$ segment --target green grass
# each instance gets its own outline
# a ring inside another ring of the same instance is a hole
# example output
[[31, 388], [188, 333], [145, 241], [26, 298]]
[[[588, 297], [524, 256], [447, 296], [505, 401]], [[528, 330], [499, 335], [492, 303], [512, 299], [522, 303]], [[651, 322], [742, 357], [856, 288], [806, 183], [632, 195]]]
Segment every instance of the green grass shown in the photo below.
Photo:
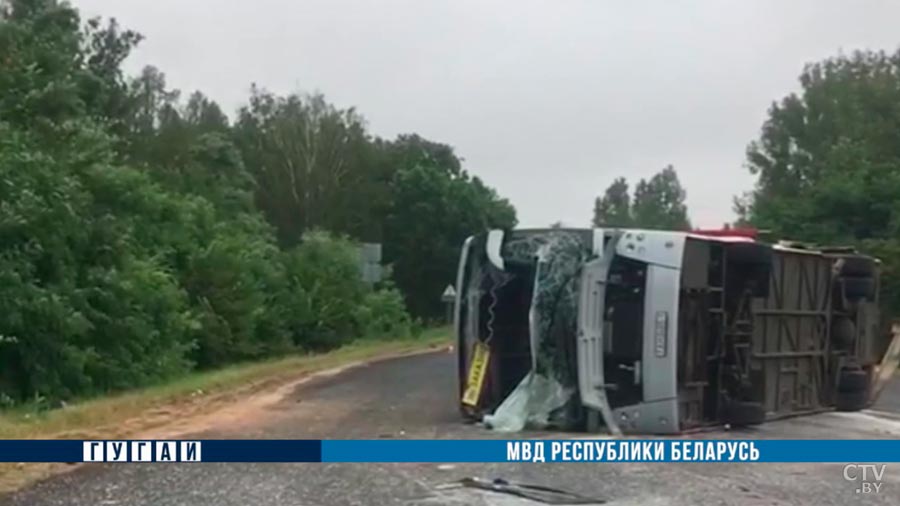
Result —
[[381, 341], [359, 341], [327, 353], [291, 356], [267, 361], [236, 365], [213, 371], [194, 373], [165, 384], [114, 395], [77, 402], [60, 409], [50, 410], [37, 410], [34, 405], [26, 405], [0, 412], [0, 439], [74, 438], [81, 439], [97, 433], [106, 437], [123, 437], [129, 435], [125, 421], [144, 417], [148, 412], [180, 410], [196, 412], [226, 404], [236, 396], [262, 389], [316, 372], [363, 360], [412, 352], [449, 344], [449, 328], [425, 330], [419, 337]]

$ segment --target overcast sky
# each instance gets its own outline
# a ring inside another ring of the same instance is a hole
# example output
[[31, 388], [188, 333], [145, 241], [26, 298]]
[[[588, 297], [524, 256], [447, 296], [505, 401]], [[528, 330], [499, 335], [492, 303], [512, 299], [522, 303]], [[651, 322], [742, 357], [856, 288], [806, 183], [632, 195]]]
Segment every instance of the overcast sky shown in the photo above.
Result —
[[570, 226], [587, 226], [595, 197], [616, 177], [625, 176], [633, 183], [672, 163], [687, 190], [690, 215], [696, 224], [715, 227], [732, 218], [731, 197], [750, 188], [753, 181], [743, 165], [745, 145], [757, 136], [770, 102], [796, 89], [803, 63], [859, 48], [894, 49], [900, 44], [900, 2], [885, 0], [604, 1], [600, 0], [74, 0], [84, 15], [111, 16], [147, 37], [127, 65], [132, 72], [149, 63], [164, 71], [171, 86], [187, 91], [200, 89], [232, 112], [244, 102], [253, 81], [274, 92], [319, 91], [339, 107], [354, 106], [366, 117], [374, 134], [387, 137], [410, 132], [454, 146], [468, 168], [513, 201], [523, 226], [545, 226], [559, 220]]

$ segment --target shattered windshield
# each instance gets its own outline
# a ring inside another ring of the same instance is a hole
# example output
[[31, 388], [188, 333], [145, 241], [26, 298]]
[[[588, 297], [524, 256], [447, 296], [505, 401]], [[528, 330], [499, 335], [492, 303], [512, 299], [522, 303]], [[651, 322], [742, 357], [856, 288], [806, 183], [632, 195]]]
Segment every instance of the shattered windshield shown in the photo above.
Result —
[[[577, 305], [579, 290], [579, 274], [584, 263], [590, 257], [592, 236], [581, 231], [568, 231], [560, 230], [514, 236], [505, 241], [502, 251], [503, 260], [511, 265], [532, 266], [528, 271], [531, 294], [528, 311], [528, 337], [531, 353], [531, 366], [515, 389], [505, 399], [493, 414], [485, 418], [485, 422], [497, 430], [514, 431], [527, 427], [536, 428], [554, 427], [571, 428], [581, 417], [575, 394], [577, 390], [575, 335], [577, 322]], [[496, 306], [496, 290], [488, 290], [488, 308]], [[498, 282], [505, 284], [517, 273], [505, 273]], [[501, 339], [522, 339], [523, 336], [501, 336]]]

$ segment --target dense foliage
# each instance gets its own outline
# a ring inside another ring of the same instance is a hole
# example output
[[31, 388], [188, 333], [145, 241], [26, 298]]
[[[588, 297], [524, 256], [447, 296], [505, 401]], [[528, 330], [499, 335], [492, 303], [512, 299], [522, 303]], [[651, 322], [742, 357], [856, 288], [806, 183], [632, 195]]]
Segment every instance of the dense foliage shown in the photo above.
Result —
[[[159, 381], [187, 371], [294, 351], [329, 349], [356, 338], [410, 334], [414, 316], [428, 318], [438, 314], [441, 289], [451, 279], [459, 247], [466, 236], [489, 226], [510, 227], [516, 223], [514, 209], [476, 178], [467, 175], [450, 147], [407, 134], [391, 142], [373, 137], [356, 111], [335, 109], [321, 96], [276, 96], [256, 88], [232, 125], [218, 105], [197, 91], [183, 101], [178, 91], [167, 88], [163, 72], [151, 67], [132, 79], [122, 73], [121, 64], [142, 37], [111, 22], [82, 21], [75, 9], [56, 0], [15, 0], [0, 2], [0, 405], [32, 398], [58, 399], [106, 392]], [[361, 281], [356, 241], [382, 242], [396, 279], [373, 287]]]
[[629, 186], [625, 178], [617, 178], [606, 190], [603, 196], [596, 198], [592, 222], [594, 226], [619, 227], [635, 227], [649, 229], [678, 230], [687, 230], [691, 227], [685, 202], [686, 194], [673, 167], [668, 166], [649, 179], [641, 179], [636, 186], [633, 195], [629, 195]]
[[900, 100], [900, 52], [892, 54], [866, 51], [840, 56], [806, 66], [800, 78], [801, 90], [772, 105], [760, 137], [747, 148], [747, 165], [757, 179], [755, 190], [736, 200], [736, 209], [742, 219], [781, 236], [819, 243], [856, 245], [864, 251], [880, 256], [885, 263], [885, 285], [882, 292], [889, 309], [895, 312], [900, 308], [900, 255]]

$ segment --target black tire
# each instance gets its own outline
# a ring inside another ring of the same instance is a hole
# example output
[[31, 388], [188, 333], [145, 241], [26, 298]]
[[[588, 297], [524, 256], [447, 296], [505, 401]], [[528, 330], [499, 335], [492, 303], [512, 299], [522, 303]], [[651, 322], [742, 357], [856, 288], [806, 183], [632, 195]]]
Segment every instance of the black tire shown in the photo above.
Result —
[[857, 331], [856, 326], [853, 321], [846, 317], [838, 316], [832, 321], [831, 332], [831, 339], [834, 346], [838, 349], [844, 350], [852, 348], [855, 340]]
[[837, 259], [839, 266], [839, 273], [841, 276], [856, 277], [873, 277], [876, 265], [872, 258], [861, 256], [845, 256]]
[[868, 398], [867, 391], [861, 391], [859, 392], [838, 392], [835, 398], [835, 408], [839, 411], [860, 411], [868, 406]]
[[740, 427], [741, 426], [759, 425], [765, 421], [765, 411], [760, 403], [744, 401], [727, 401], [723, 406], [722, 422]]
[[867, 371], [855, 369], [842, 370], [839, 378], [837, 388], [838, 393], [856, 393], [860, 392], [867, 393], [870, 381], [870, 377]]
[[869, 300], [874, 297], [875, 281], [872, 277], [844, 277], [840, 279], [845, 297], [850, 300], [857, 300], [864, 299]]

